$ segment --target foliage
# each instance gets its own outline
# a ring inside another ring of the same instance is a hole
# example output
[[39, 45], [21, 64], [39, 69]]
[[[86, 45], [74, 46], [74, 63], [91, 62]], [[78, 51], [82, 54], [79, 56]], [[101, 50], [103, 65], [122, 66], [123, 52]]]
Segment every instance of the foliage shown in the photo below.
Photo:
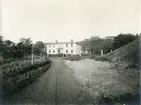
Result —
[[13, 75], [15, 75], [20, 73], [20, 74], [32, 69], [35, 69], [41, 66], [50, 62], [51, 61], [41, 58], [39, 59], [35, 59], [34, 61], [34, 65], [31, 65], [31, 60], [24, 60], [16, 61], [6, 64], [2, 66], [0, 66], [0, 70], [4, 71], [3, 72], [4, 77], [6, 75], [10, 75], [8, 76]]
[[21, 89], [25, 86], [29, 84], [29, 83], [33, 81], [38, 77], [44, 73], [42, 72], [44, 72], [49, 69], [51, 65], [51, 61], [48, 59], [40, 58], [35, 60], [33, 65], [31, 64], [31, 60], [24, 60], [16, 61], [6, 64], [2, 66], [0, 66], [0, 72], [2, 73], [3, 91], [3, 95], [5, 96], [9, 96], [9, 95], [14, 93], [14, 92], [18, 90], [16, 89]]
[[112, 49], [114, 50], [127, 44], [133, 41], [133, 40], [137, 39], [138, 34], [137, 36], [136, 36], [132, 34], [119, 34], [119, 35], [115, 37], [112, 45]]
[[[107, 94], [106, 96], [108, 96], [107, 98], [111, 99], [109, 100], [114, 100], [119, 98], [121, 102], [121, 100], [128, 100], [126, 101], [133, 99], [134, 96], [134, 99], [138, 99], [140, 91], [140, 38], [137, 38], [137, 39], [115, 50], [114, 51], [103, 56], [96, 57], [95, 59], [98, 60], [104, 61], [108, 61], [112, 62], [110, 66], [112, 67], [109, 67], [117, 71], [120, 77], [123, 77], [121, 78], [117, 78], [121, 81], [123, 81], [129, 85], [126, 86], [130, 85], [131, 88], [130, 89], [126, 88], [124, 88], [128, 90], [127, 91], [123, 91], [115, 92], [115, 90], [117, 90], [120, 85], [112, 85], [112, 87], [117, 87], [117, 88], [114, 89], [114, 91], [110, 87], [110, 92], [108, 92], [108, 94], [111, 93], [113, 94], [115, 93], [115, 95], [110, 95], [110, 98]], [[105, 97], [101, 96], [103, 97], [101, 98], [105, 100]], [[126, 78], [126, 81], [123, 80], [123, 78]]]
[[0, 43], [1, 54], [3, 58], [21, 58], [30, 54], [31, 54], [31, 42], [32, 42], [30, 38], [25, 39], [27, 38], [21, 38], [19, 42], [17, 44], [9, 40], [3, 40], [3, 38], [1, 35], [0, 40], [1, 40]]
[[103, 52], [106, 53], [110, 52], [110, 48], [112, 44], [112, 40], [110, 39], [99, 39], [95, 40], [92, 40], [91, 43], [91, 47], [90, 45], [92, 55], [93, 54], [100, 55], [100, 50], [101, 50], [105, 51]]
[[31, 54], [32, 46], [32, 42], [30, 38], [25, 39], [27, 38], [21, 38], [19, 43], [17, 44], [21, 46], [18, 46], [21, 48], [18, 50], [22, 50], [22, 51], [24, 54], [24, 56]]
[[0, 34], [0, 55], [3, 53], [4, 49], [4, 48], [3, 36], [1, 36]]
[[44, 52], [45, 46], [43, 42], [41, 41], [40, 41], [36, 42], [36, 44], [34, 46], [34, 53], [36, 54], [40, 54]]
[[[4, 40], [2, 35], [1, 37], [0, 35], [0, 58], [1, 56], [5, 59], [9, 59], [9, 58], [13, 59], [12, 58], [16, 59], [23, 58], [26, 56], [27, 56], [31, 55], [32, 49], [32, 40], [29, 38], [21, 38], [19, 42], [17, 43], [15, 43], [9, 40]], [[32, 50], [35, 50], [34, 53], [37, 54], [43, 53], [43, 49], [45, 48], [44, 43], [42, 41], [38, 41], [35, 45], [35, 48]]]
[[100, 50], [101, 50], [105, 51], [103, 52], [106, 53], [110, 52], [110, 49], [112, 45], [112, 40], [110, 39], [105, 39], [100, 38], [96, 39], [95, 40], [93, 39], [87, 39], [83, 41], [80, 42], [82, 47], [83, 51], [87, 50], [93, 54], [94, 55], [100, 55]]
[[137, 38], [137, 39], [131, 42], [126, 45], [123, 45], [125, 46], [119, 48], [115, 50], [111, 53], [109, 53], [103, 56], [97, 57], [96, 60], [103, 60], [110, 61], [114, 63], [115, 63], [116, 66], [123, 69], [123, 70], [125, 69], [134, 68], [136, 69], [140, 67], [140, 48], [139, 44], [140, 42], [140, 38]]
[[82, 47], [82, 49], [83, 51], [91, 49], [90, 48], [90, 39], [85, 39], [85, 40], [80, 42], [80, 43]]
[[103, 50], [104, 52], [104, 54], [106, 54], [110, 52], [112, 51], [110, 50], [114, 50], [127, 44], [131, 42], [136, 39], [138, 39], [136, 38], [140, 35], [136, 34], [137, 35], [129, 34], [119, 34], [118, 36], [114, 37], [113, 41], [112, 39], [101, 38], [93, 39], [89, 38], [91, 39], [85, 39], [85, 40], [80, 42], [80, 43], [82, 47], [83, 51], [88, 50], [90, 52], [91, 52], [92, 55], [100, 55], [100, 50]]
[[78, 55], [72, 55], [64, 58], [65, 60], [76, 61], [81, 60], [81, 57]]

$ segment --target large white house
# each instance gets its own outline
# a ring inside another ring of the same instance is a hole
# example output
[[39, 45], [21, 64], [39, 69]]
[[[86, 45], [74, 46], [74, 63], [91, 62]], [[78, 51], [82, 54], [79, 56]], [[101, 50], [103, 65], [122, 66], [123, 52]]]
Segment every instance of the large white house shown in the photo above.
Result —
[[82, 49], [80, 44], [76, 42], [72, 42], [74, 41], [72, 40], [69, 42], [60, 42], [56, 41], [55, 43], [45, 43], [46, 47], [46, 51], [48, 55], [55, 55], [59, 54], [72, 55], [81, 55]]

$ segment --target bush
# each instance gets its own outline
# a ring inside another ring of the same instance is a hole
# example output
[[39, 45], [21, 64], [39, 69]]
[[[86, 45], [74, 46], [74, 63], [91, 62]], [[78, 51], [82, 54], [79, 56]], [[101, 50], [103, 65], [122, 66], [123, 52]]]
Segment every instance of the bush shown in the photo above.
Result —
[[[31, 56], [26, 56], [23, 58], [17, 58], [19, 59], [15, 58], [9, 58], [1, 60], [0, 61], [0, 66], [5, 64], [10, 63], [15, 61], [18, 62], [16, 61], [20, 62], [22, 60], [31, 60]], [[37, 59], [41, 58], [39, 57], [41, 56], [35, 56], [34, 54], [34, 60]]]
[[32, 65], [31, 66], [31, 61], [29, 60], [16, 61], [6, 64], [2, 66], [0, 66], [0, 69], [2, 73], [3, 87], [3, 93], [4, 97], [7, 96], [11, 95], [17, 90], [21, 89], [25, 86], [32, 82], [44, 72], [49, 69], [51, 65], [51, 61], [47, 59], [39, 58], [41, 59], [36, 59], [34, 64]]
[[63, 59], [67, 60], [76, 61], [81, 60], [81, 57], [78, 55], [73, 55], [66, 57]]

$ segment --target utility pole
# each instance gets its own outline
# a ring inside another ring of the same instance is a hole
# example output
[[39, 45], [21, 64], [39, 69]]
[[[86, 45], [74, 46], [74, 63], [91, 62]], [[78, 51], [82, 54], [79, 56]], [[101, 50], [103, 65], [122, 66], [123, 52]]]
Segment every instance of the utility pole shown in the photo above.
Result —
[[[31, 54], [31, 65], [33, 65], [33, 45], [32, 43]], [[28, 71], [27, 76], [28, 79], [30, 75], [30, 71]]]
[[91, 49], [90, 51], [90, 59], [91, 57]]

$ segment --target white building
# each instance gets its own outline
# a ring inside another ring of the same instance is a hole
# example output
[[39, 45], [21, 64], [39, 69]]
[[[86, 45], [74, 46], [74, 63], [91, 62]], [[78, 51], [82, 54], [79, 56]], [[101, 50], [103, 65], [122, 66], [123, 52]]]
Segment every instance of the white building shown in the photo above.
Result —
[[48, 55], [55, 55], [59, 54], [72, 55], [81, 55], [82, 49], [80, 44], [76, 42], [72, 42], [74, 41], [72, 40], [69, 42], [60, 42], [56, 41], [55, 43], [45, 43], [46, 47], [46, 51]]

